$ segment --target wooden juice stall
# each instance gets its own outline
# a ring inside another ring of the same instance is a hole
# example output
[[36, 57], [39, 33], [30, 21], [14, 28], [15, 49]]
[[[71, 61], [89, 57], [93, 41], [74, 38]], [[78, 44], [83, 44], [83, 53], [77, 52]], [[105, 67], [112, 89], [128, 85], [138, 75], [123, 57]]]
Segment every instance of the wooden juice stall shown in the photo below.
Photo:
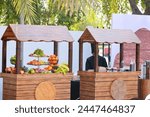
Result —
[[[80, 38], [79, 41], [79, 70], [78, 75], [80, 75], [80, 99], [83, 100], [100, 100], [125, 99], [129, 99], [138, 98], [138, 79], [139, 71], [138, 73], [139, 67], [139, 55], [140, 55], [139, 51], [140, 45], [140, 41], [136, 35], [130, 30], [126, 30], [108, 29], [101, 29], [90, 27], [88, 27], [83, 33]], [[115, 43], [119, 43], [120, 45], [120, 68], [121, 66], [121, 62], [123, 59], [123, 43], [135, 43], [136, 45], [136, 71], [130, 72], [97, 72], [99, 71], [98, 62], [98, 44], [101, 43], [110, 43], [108, 44]], [[87, 42], [94, 44], [94, 71], [84, 71], [83, 68], [83, 44]]]
[[[72, 64], [73, 40], [71, 36], [68, 31], [67, 27], [63, 26], [53, 26], [31, 25], [18, 25], [12, 24], [7, 27], [7, 28], [2, 38], [3, 47], [2, 52], [2, 71], [1, 75], [3, 78], [3, 99], [6, 100], [10, 100], [14, 99], [19, 100], [29, 100], [27, 99], [33, 100], [37, 99], [38, 100], [47, 100], [51, 99], [62, 100], [70, 99], [70, 81], [73, 76], [72, 71]], [[54, 45], [54, 53], [52, 54], [58, 55], [58, 47], [60, 42], [67, 42], [68, 44], [68, 61], [69, 73], [64, 74], [60, 73], [56, 73], [42, 74], [38, 73], [32, 74], [20, 74], [21, 64], [21, 43], [24, 42], [30, 42], [28, 41], [35, 42], [52, 42]], [[16, 41], [16, 60], [15, 69], [16, 69], [15, 73], [7, 73], [6, 74], [5, 69], [7, 66], [6, 59], [7, 61], [7, 42], [9, 41]]]
[[139, 79], [139, 85], [140, 89], [139, 87], [140, 91], [138, 92], [140, 92], [139, 97], [141, 99], [146, 99], [147, 95], [149, 95], [150, 93], [150, 61], [146, 61], [146, 77], [144, 78]]

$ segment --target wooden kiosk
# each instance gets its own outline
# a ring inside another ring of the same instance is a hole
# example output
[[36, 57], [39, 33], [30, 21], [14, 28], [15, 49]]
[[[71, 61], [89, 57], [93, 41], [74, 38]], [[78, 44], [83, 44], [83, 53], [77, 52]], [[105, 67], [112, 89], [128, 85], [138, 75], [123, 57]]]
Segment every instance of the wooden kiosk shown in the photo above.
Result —
[[[128, 30], [107, 29], [101, 29], [90, 27], [88, 27], [83, 33], [80, 38], [79, 41], [79, 70], [78, 75], [80, 75], [80, 99], [83, 100], [110, 100], [114, 99], [118, 100], [123, 99], [129, 99], [138, 98], [138, 79], [139, 71], [138, 73], [139, 67], [139, 58], [140, 52], [139, 54], [140, 45], [140, 41], [138, 38], [132, 31]], [[134, 72], [98, 72], [98, 44], [101, 43], [110, 43], [108, 44], [115, 43], [119, 43], [120, 45], [120, 68], [121, 66], [121, 62], [123, 59], [123, 43], [135, 43], [136, 45], [136, 71]], [[94, 49], [94, 66], [95, 64], [94, 72], [87, 71], [83, 71], [83, 44], [87, 42], [92, 43], [95, 45]]]
[[146, 77], [143, 79], [144, 78], [140, 79], [139, 80], [139, 85], [140, 91], [139, 89], [140, 94], [139, 92], [139, 98], [142, 99], [146, 99], [147, 95], [150, 94], [150, 61], [146, 61]]
[[[73, 44], [73, 39], [69, 33], [67, 27], [63, 26], [51, 26], [31, 25], [18, 25], [12, 24], [7, 27], [7, 28], [2, 38], [3, 47], [2, 52], [2, 71], [1, 75], [3, 78], [3, 99], [6, 100], [14, 100], [12, 99], [21, 100], [36, 100], [34, 99], [41, 100], [39, 99], [46, 100], [52, 99], [61, 100], [66, 100], [70, 99], [70, 81], [73, 76], [72, 71], [72, 64]], [[20, 64], [21, 62], [21, 42], [30, 42], [28, 41], [39, 42], [50, 42], [54, 43], [54, 54], [58, 56], [58, 47], [60, 42], [68, 42], [68, 64], [70, 69], [69, 73], [65, 74], [56, 73], [44, 74], [19, 74], [21, 66]], [[10, 41], [16, 41], [16, 62], [15, 66], [16, 70], [16, 74], [9, 73], [5, 73], [6, 64], [7, 56], [7, 42]]]

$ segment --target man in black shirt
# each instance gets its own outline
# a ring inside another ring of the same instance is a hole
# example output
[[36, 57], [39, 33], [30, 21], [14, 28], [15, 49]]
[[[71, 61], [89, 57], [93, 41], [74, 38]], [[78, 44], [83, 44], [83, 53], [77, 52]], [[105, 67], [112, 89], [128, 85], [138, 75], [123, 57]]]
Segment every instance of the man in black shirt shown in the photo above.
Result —
[[[86, 63], [86, 70], [93, 69], [94, 69], [94, 56], [92, 55], [91, 57], [87, 58]], [[105, 58], [101, 56], [98, 55], [98, 65], [102, 67], [107, 67], [107, 63]], [[95, 45], [91, 44], [92, 53], [93, 55], [94, 50], [94, 46]]]

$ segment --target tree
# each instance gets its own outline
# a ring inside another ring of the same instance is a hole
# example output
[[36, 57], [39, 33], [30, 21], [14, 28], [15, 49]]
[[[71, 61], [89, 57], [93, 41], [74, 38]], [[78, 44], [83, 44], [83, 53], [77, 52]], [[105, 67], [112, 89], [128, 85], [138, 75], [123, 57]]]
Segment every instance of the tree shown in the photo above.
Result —
[[99, 0], [99, 3], [100, 7], [99, 5], [100, 10], [98, 10], [102, 13], [100, 13], [101, 15], [101, 19], [103, 19], [103, 27], [108, 28], [112, 25], [111, 24], [112, 14], [115, 13], [115, 14], [117, 13], [121, 13], [125, 14], [129, 12], [131, 12], [131, 11], [128, 0]]
[[14, 23], [18, 22], [19, 18], [18, 20], [18, 16], [16, 12], [12, 3], [12, 0], [1, 0], [0, 3], [0, 23], [6, 25], [10, 23]]
[[[115, 13], [125, 13], [132, 12], [134, 14], [141, 14], [150, 15], [150, 0], [92, 0], [77, 0], [79, 1], [73, 0], [59, 0], [60, 2], [57, 0], [55, 1], [58, 2], [59, 6], [58, 9], [65, 8], [67, 10], [71, 8], [71, 9], [75, 9], [70, 11], [79, 10], [77, 9], [82, 8], [84, 12], [86, 7], [87, 9], [87, 6], [94, 9], [96, 13], [96, 15], [101, 15], [101, 19], [105, 20], [103, 21], [104, 27], [110, 27], [112, 14]], [[98, 12], [99, 10], [99, 14]], [[85, 4], [82, 4], [83, 3]]]
[[78, 30], [83, 29], [88, 25], [90, 25], [102, 27], [109, 28], [111, 23], [111, 18], [113, 13], [123, 13], [125, 14], [131, 12], [134, 14], [145, 14], [149, 15], [150, 13], [150, 0], [0, 0], [0, 23], [2, 24], [19, 23], [20, 19], [20, 16], [24, 16], [23, 19], [24, 19], [26, 24], [33, 24], [54, 25], [67, 25], [69, 29]]
[[1, 24], [7, 24], [5, 25], [12, 23], [20, 22], [20, 14], [23, 14], [25, 19], [24, 19], [26, 23], [30, 23], [34, 21], [36, 17], [36, 14], [34, 6], [37, 0], [1, 0], [0, 3], [0, 16], [1, 14], [0, 20]]
[[88, 8], [92, 8], [95, 9], [93, 8], [98, 7], [99, 0], [49, 0], [49, 2], [53, 2], [55, 4], [56, 3], [57, 4], [57, 8], [61, 10], [63, 9], [64, 10], [65, 9], [67, 14], [68, 10], [71, 14], [72, 13], [75, 11], [78, 12], [79, 10], [83, 10], [84, 11], [88, 6]]
[[25, 22], [32, 23], [36, 18], [36, 14], [35, 7], [39, 0], [12, 0], [13, 4], [17, 14], [22, 16], [23, 14], [24, 20]]
[[[140, 14], [150, 15], [150, 0], [129, 0], [129, 1], [132, 11], [133, 14], [139, 14], [142, 15]], [[142, 12], [137, 5], [137, 4], [141, 4], [142, 8], [144, 9], [144, 13], [142, 13]]]

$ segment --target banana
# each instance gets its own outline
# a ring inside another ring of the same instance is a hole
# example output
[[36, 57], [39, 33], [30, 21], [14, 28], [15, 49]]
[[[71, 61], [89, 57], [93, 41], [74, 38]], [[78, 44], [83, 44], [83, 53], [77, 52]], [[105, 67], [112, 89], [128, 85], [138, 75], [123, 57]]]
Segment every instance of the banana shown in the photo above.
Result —
[[61, 68], [66, 69], [67, 73], [69, 71], [69, 67], [67, 65], [63, 64], [59, 67], [63, 67]]
[[63, 64], [59, 65], [60, 66], [56, 69], [55, 73], [59, 73], [66, 74], [69, 70], [69, 68], [67, 64]]

